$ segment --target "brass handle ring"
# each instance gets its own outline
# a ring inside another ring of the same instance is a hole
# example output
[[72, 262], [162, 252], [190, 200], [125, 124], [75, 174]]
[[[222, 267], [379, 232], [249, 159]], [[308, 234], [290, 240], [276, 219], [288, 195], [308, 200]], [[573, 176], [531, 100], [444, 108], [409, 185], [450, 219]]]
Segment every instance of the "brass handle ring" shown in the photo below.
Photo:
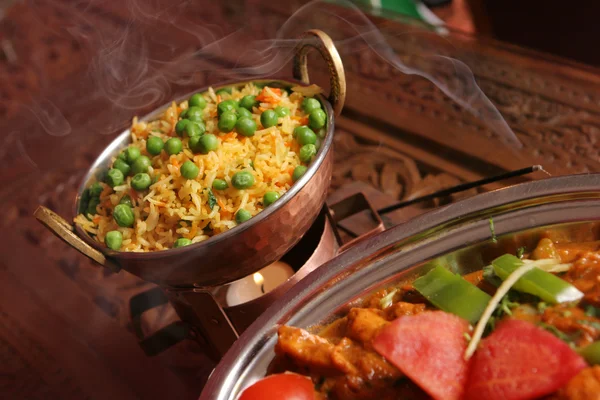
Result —
[[80, 252], [97, 263], [108, 268], [114, 272], [118, 272], [120, 269], [117, 265], [107, 259], [103, 253], [93, 248], [80, 238], [74, 231], [73, 226], [57, 214], [45, 207], [39, 206], [34, 213], [35, 218], [52, 231], [55, 235]]
[[311, 49], [316, 49], [328, 64], [330, 77], [330, 93], [328, 98], [334, 110], [336, 117], [340, 114], [344, 105], [346, 94], [346, 84], [344, 68], [339, 54], [332, 40], [327, 34], [320, 30], [309, 30], [303, 34], [302, 38], [317, 38], [317, 41], [312, 40], [308, 40], [301, 43], [295, 53], [293, 69], [293, 77], [306, 84], [310, 83], [307, 62], [307, 55]]

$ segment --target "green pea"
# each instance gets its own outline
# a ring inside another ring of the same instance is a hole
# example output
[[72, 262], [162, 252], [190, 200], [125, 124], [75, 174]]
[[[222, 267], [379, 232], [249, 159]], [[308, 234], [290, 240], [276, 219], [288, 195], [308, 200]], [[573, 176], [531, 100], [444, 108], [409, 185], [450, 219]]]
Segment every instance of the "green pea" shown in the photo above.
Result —
[[115, 168], [108, 170], [106, 178], [106, 182], [109, 186], [113, 188], [120, 185], [124, 182], [124, 174], [118, 169], [113, 169]]
[[195, 93], [197, 94], [194, 94], [189, 98], [188, 103], [190, 107], [197, 107], [201, 109], [203, 109], [206, 107], [207, 103], [206, 99], [199, 93]]
[[201, 108], [197, 107], [190, 107], [186, 116], [187, 119], [193, 122], [203, 122], [203, 111]]
[[238, 109], [239, 109], [239, 105], [237, 101], [230, 99], [231, 100], [227, 100], [220, 102], [217, 106], [217, 111], [219, 116], [220, 116], [224, 113], [230, 111], [234, 111]]
[[133, 207], [133, 204], [130, 196], [129, 195], [125, 195], [120, 199], [119, 204], [123, 204], [127, 205], [131, 207]]
[[252, 109], [256, 103], [256, 96], [251, 95], [247, 95], [242, 98], [239, 103], [240, 107], [241, 107], [250, 111], [252, 111]]
[[182, 110], [179, 116], [182, 120], [185, 119], [187, 119], [188, 114], [188, 110], [190, 109], [184, 109], [186, 110]]
[[316, 142], [317, 137], [315, 133], [309, 128], [305, 126], [301, 126], [303, 127], [299, 127], [295, 128], [294, 132], [296, 135], [296, 139], [299, 143], [300, 145], [315, 144]]
[[193, 162], [189, 160], [188, 160], [184, 162], [180, 168], [180, 172], [183, 177], [187, 179], [194, 179], [198, 176], [199, 172], [199, 167]]
[[123, 174], [124, 176], [128, 175], [131, 169], [131, 167], [124, 161], [120, 159], [116, 159], [114, 163], [113, 164], [113, 168], [120, 170]]
[[234, 174], [231, 181], [232, 185], [237, 189], [247, 189], [254, 185], [255, 181], [254, 177], [251, 172], [245, 171], [241, 171]]
[[216, 93], [217, 95], [221, 95], [230, 94], [232, 93], [232, 88], [228, 87], [230, 88], [225, 88], [217, 90]]
[[274, 109], [274, 110], [279, 117], [284, 117], [290, 115], [290, 112], [289, 108], [281, 106], [279, 106]]
[[99, 197], [102, 192], [104, 188], [99, 182], [94, 182], [88, 189], [89, 195], [92, 197]]
[[221, 179], [214, 179], [213, 183], [212, 184], [213, 189], [218, 190], [226, 190], [228, 187], [228, 185], [226, 181]]
[[205, 125], [202, 123], [192, 122], [190, 121], [185, 127], [183, 133], [184, 131], [184, 134], [191, 138], [195, 136], [200, 136], [204, 134], [206, 130]]
[[123, 238], [122, 233], [119, 231], [116, 230], [112, 231], [108, 231], [105, 237], [105, 242], [107, 246], [108, 247], [113, 250], [118, 251], [120, 248], [122, 244]]
[[292, 177], [293, 182], [295, 182], [301, 178], [307, 170], [307, 167], [302, 165], [300, 165], [296, 167], [293, 172]]
[[89, 199], [94, 197], [90, 195], [89, 188], [86, 190], [84, 190], [79, 198], [77, 211], [79, 215], [80, 214], [86, 215], [86, 210], [89, 204]]
[[200, 153], [207, 154], [211, 151], [216, 151], [219, 146], [219, 142], [216, 136], [212, 134], [207, 134], [200, 137], [197, 144], [197, 147]]
[[327, 133], [327, 130], [325, 129], [320, 129], [317, 133], [319, 137], [319, 138], [324, 139]]
[[164, 142], [163, 141], [160, 137], [155, 136], [151, 136], [147, 139], [146, 144], [146, 149], [148, 153], [152, 155], [156, 155], [160, 154], [164, 146]]
[[125, 150], [126, 156], [126, 161], [131, 165], [141, 154], [141, 152], [139, 148], [134, 146], [130, 146]]
[[301, 161], [305, 163], [309, 163], [316, 154], [317, 153], [316, 146], [313, 144], [305, 144], [307, 145], [302, 146], [299, 152], [299, 157]]
[[131, 181], [131, 187], [136, 190], [139, 191], [146, 190], [152, 183], [151, 177], [146, 173], [136, 173], [138, 174], [134, 175]]
[[190, 124], [191, 121], [188, 119], [183, 119], [179, 121], [178, 121], [176, 125], [175, 126], [175, 132], [176, 130], [177, 135], [182, 136], [186, 127]]
[[256, 122], [253, 119], [245, 117], [243, 117], [237, 120], [236, 127], [237, 131], [244, 136], [249, 137], [254, 136], [257, 126]]
[[263, 127], [268, 128], [277, 125], [278, 121], [278, 117], [274, 110], [265, 110], [261, 115], [260, 120]]
[[140, 156], [140, 157], [136, 159], [131, 168], [131, 172], [134, 174], [144, 173], [148, 171], [148, 170], [151, 165], [151, 161], [149, 157], [145, 156]]
[[113, 217], [115, 221], [119, 226], [124, 227], [131, 227], [134, 225], [135, 217], [133, 211], [131, 207], [125, 204], [119, 204], [114, 208], [113, 213]]
[[184, 238], [178, 238], [174, 243], [173, 247], [176, 248], [187, 246], [193, 243], [192, 242], [190, 239]]
[[319, 109], [312, 111], [309, 116], [309, 125], [313, 130], [317, 130], [324, 127], [326, 123], [327, 119], [326, 115], [324, 111], [320, 109]]
[[96, 208], [100, 203], [100, 201], [98, 197], [94, 197], [89, 199], [88, 205], [86, 210], [86, 214], [89, 214], [94, 215], [97, 213]]
[[238, 118], [252, 118], [253, 116], [252, 112], [247, 110], [246, 108], [240, 108], [237, 110]]
[[117, 159], [120, 159], [124, 161], [127, 161], [127, 154], [126, 150], [118, 154]]
[[319, 109], [321, 109], [321, 105], [319, 101], [317, 99], [311, 98], [305, 98], [302, 103], [302, 107], [305, 113], [308, 114], [312, 113], [312, 111]]
[[237, 120], [237, 118], [236, 114], [232, 111], [226, 111], [219, 117], [218, 127], [221, 132], [231, 132], [234, 128], [236, 124]]
[[200, 140], [202, 136], [194, 136], [190, 138], [188, 142], [188, 147], [193, 151], [191, 152], [197, 153], [201, 152], [200, 141]]
[[277, 192], [271, 191], [264, 193], [263, 200], [263, 204], [266, 208], [267, 207], [272, 204], [277, 200], [280, 198], [280, 194]]
[[165, 151], [170, 155], [174, 155], [178, 154], [182, 151], [183, 147], [183, 145], [180, 139], [178, 138], [170, 138], [165, 144]]
[[249, 220], [253, 217], [252, 216], [250, 212], [244, 209], [241, 209], [236, 213], [235, 218], [237, 224], [240, 224]]
[[188, 179], [194, 179], [198, 176], [199, 172], [199, 167], [194, 164], [193, 162], [189, 160], [184, 162], [180, 168], [181, 175], [185, 178]]

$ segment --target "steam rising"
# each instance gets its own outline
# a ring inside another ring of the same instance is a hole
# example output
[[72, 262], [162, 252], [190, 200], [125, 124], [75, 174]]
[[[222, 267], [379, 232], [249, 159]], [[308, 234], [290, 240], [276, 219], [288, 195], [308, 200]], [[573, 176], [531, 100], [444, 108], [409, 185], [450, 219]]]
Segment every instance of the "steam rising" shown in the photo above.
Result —
[[[293, 56], [300, 34], [309, 29], [321, 29], [332, 37], [343, 60], [352, 55], [370, 52], [403, 74], [420, 76], [432, 82], [450, 98], [487, 124], [497, 135], [513, 146], [519, 148], [521, 144], [495, 107], [479, 88], [470, 69], [461, 61], [451, 57], [453, 50], [449, 43], [433, 33], [414, 32], [402, 33], [407, 39], [415, 35], [422, 35], [428, 45], [421, 53], [401, 58], [388, 42], [385, 35], [353, 4], [346, 0], [336, 0], [340, 13], [331, 13], [330, 2], [315, 0], [298, 9], [277, 31], [274, 37], [260, 40], [252, 37], [252, 33], [261, 30], [244, 27], [226, 36], [210, 20], [199, 22], [186, 14], [186, 2], [168, 2], [128, 0], [128, 22], [111, 32], [105, 29], [82, 31], [74, 24], [64, 29], [100, 49], [93, 58], [88, 73], [94, 84], [94, 91], [88, 98], [106, 104], [97, 115], [75, 125], [60, 112], [61, 107], [47, 100], [41, 100], [34, 111], [40, 123], [50, 136], [63, 136], [75, 132], [79, 134], [106, 133], [135, 115], [171, 100], [174, 90], [203, 86], [209, 74], [212, 82], [244, 80], [274, 76], [287, 66]], [[95, 0], [77, 2], [77, 19], [93, 26], [85, 14], [95, 5]], [[197, 47], [184, 50], [176, 37], [192, 36]], [[245, 18], [252, 23], [266, 23], [259, 18]], [[115, 116], [107, 124], [107, 113]]]

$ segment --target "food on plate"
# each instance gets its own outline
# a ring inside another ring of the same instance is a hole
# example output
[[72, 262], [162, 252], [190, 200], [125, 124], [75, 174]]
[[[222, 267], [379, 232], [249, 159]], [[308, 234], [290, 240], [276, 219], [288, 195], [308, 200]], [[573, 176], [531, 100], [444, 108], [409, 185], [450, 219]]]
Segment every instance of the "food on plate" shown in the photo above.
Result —
[[[430, 263], [425, 274], [413, 280], [380, 290], [361, 300], [353, 302], [346, 312], [326, 325], [307, 330], [285, 325], [279, 327], [275, 358], [269, 369], [269, 376], [246, 389], [241, 398], [269, 379], [286, 374], [302, 375], [312, 382], [311, 396], [297, 398], [352, 400], [364, 399], [505, 400], [547, 399], [552, 400], [574, 400], [597, 399], [600, 391], [600, 241], [563, 243], [544, 238], [534, 248], [496, 257], [484, 269], [462, 276], [452, 273], [439, 261]], [[278, 392], [279, 399], [294, 399], [297, 393]]]
[[321, 103], [314, 96], [321, 92], [317, 86], [285, 88], [250, 83], [244, 86], [195, 94], [178, 104], [174, 102], [156, 119], [148, 122], [133, 120], [130, 145], [114, 156], [104, 177], [91, 184], [83, 193], [75, 223], [101, 243], [114, 251], [149, 252], [180, 247], [203, 241], [247, 221], [277, 201], [305, 172], [316, 155], [326, 131], [327, 118]]

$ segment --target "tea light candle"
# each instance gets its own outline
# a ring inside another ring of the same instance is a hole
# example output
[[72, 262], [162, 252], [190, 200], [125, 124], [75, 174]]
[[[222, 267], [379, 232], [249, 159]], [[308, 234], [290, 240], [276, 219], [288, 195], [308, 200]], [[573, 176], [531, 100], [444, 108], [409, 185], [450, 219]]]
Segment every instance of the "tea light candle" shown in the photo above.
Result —
[[226, 300], [229, 307], [245, 303], [261, 296], [273, 290], [286, 281], [294, 274], [294, 270], [287, 264], [281, 261], [277, 261], [255, 273], [230, 284], [226, 296]]

